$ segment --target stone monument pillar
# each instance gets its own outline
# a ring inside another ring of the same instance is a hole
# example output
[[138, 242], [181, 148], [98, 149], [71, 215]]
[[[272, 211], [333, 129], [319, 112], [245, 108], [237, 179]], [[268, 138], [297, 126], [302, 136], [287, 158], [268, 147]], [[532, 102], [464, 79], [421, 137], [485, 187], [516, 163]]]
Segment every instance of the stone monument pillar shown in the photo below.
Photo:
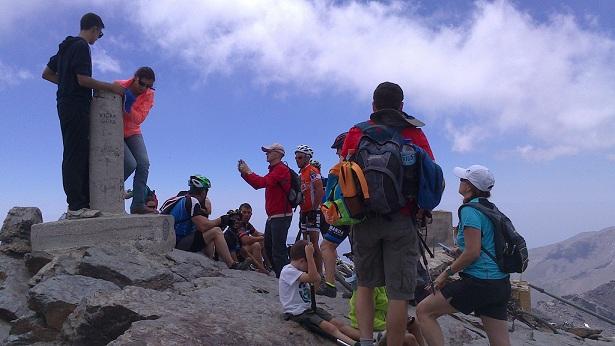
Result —
[[125, 214], [123, 193], [124, 189], [124, 152], [123, 129], [122, 97], [107, 91], [96, 91], [92, 100], [90, 118], [90, 144], [89, 165], [90, 207], [109, 214]]
[[93, 246], [108, 243], [132, 244], [139, 248], [146, 248], [163, 253], [171, 251], [175, 245], [174, 219], [169, 215], [126, 215], [124, 208], [123, 161], [124, 152], [122, 98], [109, 92], [97, 91], [92, 101], [90, 119], [90, 207], [103, 211], [103, 216], [89, 219], [64, 220], [33, 225], [30, 236], [33, 251], [44, 251]]

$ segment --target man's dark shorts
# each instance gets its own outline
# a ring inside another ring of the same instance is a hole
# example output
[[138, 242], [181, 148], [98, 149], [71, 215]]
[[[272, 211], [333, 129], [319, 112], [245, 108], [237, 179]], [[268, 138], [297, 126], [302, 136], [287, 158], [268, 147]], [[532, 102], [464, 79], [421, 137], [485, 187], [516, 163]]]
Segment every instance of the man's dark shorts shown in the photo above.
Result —
[[300, 213], [299, 223], [301, 232], [314, 231], [321, 231], [320, 227], [321, 221], [321, 215], [319, 211], [309, 211]]
[[511, 295], [511, 286], [508, 278], [493, 280], [478, 279], [466, 274], [460, 273], [462, 279], [448, 284], [442, 288], [441, 293], [446, 299], [451, 298], [450, 303], [455, 309], [465, 314], [469, 314], [474, 312], [479, 316], [486, 316], [500, 320], [507, 320], [507, 304]]
[[351, 227], [347, 225], [339, 226], [329, 225], [329, 229], [325, 235], [324, 234], [324, 239], [337, 245], [341, 244], [348, 236], [350, 232]]
[[387, 217], [371, 216], [361, 223], [353, 226], [353, 238], [352, 247], [356, 272], [359, 286], [372, 288], [386, 286], [388, 297], [393, 300], [413, 300], [417, 276], [416, 267], [418, 256], [418, 240], [415, 225], [411, 217], [400, 213], [396, 213]]
[[316, 311], [311, 310], [307, 310], [299, 315], [292, 315], [288, 316], [290, 320], [292, 320], [299, 323], [303, 323], [308, 322], [313, 324], [319, 326], [322, 321], [329, 321], [332, 319], [332, 315], [323, 309], [317, 306]]
[[205, 243], [201, 232], [196, 231], [186, 236], [178, 239], [177, 238], [175, 248], [186, 251], [193, 252], [199, 252], [203, 250], [205, 246]]

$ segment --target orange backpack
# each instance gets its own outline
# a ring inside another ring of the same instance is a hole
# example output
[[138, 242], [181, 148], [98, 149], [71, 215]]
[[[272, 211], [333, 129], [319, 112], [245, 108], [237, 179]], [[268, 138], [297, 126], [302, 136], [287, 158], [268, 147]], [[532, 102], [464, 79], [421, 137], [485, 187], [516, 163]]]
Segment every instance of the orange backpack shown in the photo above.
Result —
[[357, 219], [363, 219], [365, 216], [365, 203], [370, 199], [367, 183], [363, 171], [359, 165], [353, 161], [343, 160], [339, 168], [339, 183], [345, 204], [351, 217]]

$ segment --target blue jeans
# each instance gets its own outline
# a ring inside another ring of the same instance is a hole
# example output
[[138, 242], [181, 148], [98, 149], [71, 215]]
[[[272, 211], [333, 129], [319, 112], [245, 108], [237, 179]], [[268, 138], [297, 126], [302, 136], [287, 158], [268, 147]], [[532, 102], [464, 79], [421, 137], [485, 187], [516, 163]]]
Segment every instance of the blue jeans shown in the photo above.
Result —
[[282, 268], [289, 263], [288, 250], [286, 245], [288, 230], [292, 221], [292, 216], [285, 217], [278, 217], [267, 220], [265, 227], [264, 236], [266, 254], [271, 261], [276, 277], [279, 278]]
[[146, 196], [146, 188], [150, 164], [146, 148], [142, 134], [137, 134], [124, 139], [125, 144], [124, 149], [124, 181], [126, 181], [131, 174], [135, 172], [133, 183], [133, 199], [131, 205], [131, 209], [145, 206]]

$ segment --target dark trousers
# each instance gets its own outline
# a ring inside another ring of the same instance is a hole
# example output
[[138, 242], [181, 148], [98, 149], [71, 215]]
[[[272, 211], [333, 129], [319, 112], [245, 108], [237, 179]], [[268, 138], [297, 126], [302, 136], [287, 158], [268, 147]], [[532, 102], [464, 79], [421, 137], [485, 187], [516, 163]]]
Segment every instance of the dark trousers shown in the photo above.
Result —
[[273, 269], [276, 274], [276, 277], [279, 278], [282, 268], [289, 263], [288, 251], [286, 245], [288, 230], [292, 221], [292, 216], [285, 217], [279, 217], [270, 219], [266, 222], [264, 234], [265, 242], [265, 247], [266, 253], [272, 263]]
[[62, 173], [63, 185], [67, 200], [69, 210], [77, 210], [83, 208], [89, 208], [89, 161], [90, 101], [59, 102], [57, 106], [61, 129], [63, 142], [63, 150]]

